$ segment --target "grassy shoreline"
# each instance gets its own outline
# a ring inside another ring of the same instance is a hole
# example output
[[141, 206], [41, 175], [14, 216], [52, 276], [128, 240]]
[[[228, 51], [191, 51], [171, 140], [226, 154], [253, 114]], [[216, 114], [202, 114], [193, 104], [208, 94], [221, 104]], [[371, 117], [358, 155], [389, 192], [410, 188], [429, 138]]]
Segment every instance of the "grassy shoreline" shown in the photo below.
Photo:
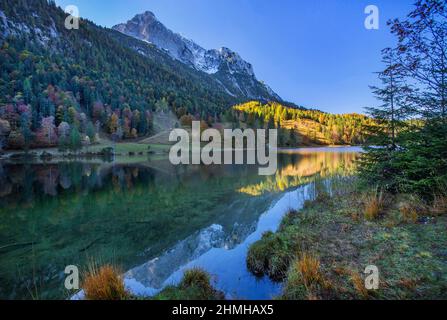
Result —
[[[21, 150], [9, 150], [0, 152], [0, 160], [16, 162], [25, 161], [38, 161], [49, 162], [89, 160], [109, 160], [112, 158], [114, 162], [123, 163], [132, 163], [147, 160], [148, 156], [152, 157], [164, 158], [168, 156], [172, 145], [168, 144], [153, 144], [138, 142], [126, 142], [114, 143], [104, 140], [99, 143], [84, 147], [77, 152], [62, 152], [56, 148], [43, 148], [31, 149], [27, 151]], [[329, 149], [348, 148], [355, 148], [360, 146], [338, 145], [329, 145], [325, 146], [319, 145], [313, 146], [298, 146], [294, 148], [278, 148], [276, 152], [281, 153], [295, 152], [298, 150], [306, 151], [310, 149], [329, 148]], [[219, 151], [223, 152], [224, 148]]]
[[[346, 177], [334, 182], [342, 187], [332, 189], [330, 196], [322, 183], [315, 200], [306, 202], [302, 210], [288, 212], [276, 233], [269, 232], [250, 247], [247, 256], [247, 268], [258, 276], [267, 276], [276, 281], [284, 281], [283, 293], [276, 299], [300, 300], [371, 299], [447, 299], [447, 197], [439, 195], [429, 204], [414, 196], [384, 194], [372, 189], [361, 189], [354, 177]], [[83, 286], [88, 300], [219, 300], [225, 298], [224, 294], [213, 287], [210, 275], [200, 269], [187, 270], [179, 285], [167, 287], [154, 297], [137, 297], [126, 291], [119, 272], [114, 267], [106, 267], [87, 275]], [[365, 269], [372, 265], [379, 269], [379, 289], [367, 290], [365, 284]]]
[[[290, 212], [284, 219], [277, 233], [266, 233], [261, 240], [250, 246], [247, 258], [247, 267], [258, 276], [266, 275], [277, 281], [285, 281], [284, 289], [280, 299], [447, 299], [447, 208], [445, 195], [427, 206], [413, 196], [380, 194], [373, 190], [361, 190], [353, 180], [350, 186], [330, 196], [322, 192], [315, 201], [308, 202], [300, 212]], [[379, 270], [379, 290], [365, 290], [365, 268], [370, 265], [376, 265]]]
[[0, 155], [0, 160], [31, 160], [35, 159], [46, 160], [78, 160], [109, 157], [115, 157], [121, 160], [126, 159], [130, 159], [138, 157], [142, 157], [146, 158], [150, 155], [166, 155], [169, 153], [170, 145], [152, 144], [145, 144], [133, 142], [116, 143], [108, 142], [102, 142], [90, 146], [86, 146], [77, 152], [62, 152], [56, 148], [48, 148], [32, 149], [27, 152], [22, 150], [9, 150]]

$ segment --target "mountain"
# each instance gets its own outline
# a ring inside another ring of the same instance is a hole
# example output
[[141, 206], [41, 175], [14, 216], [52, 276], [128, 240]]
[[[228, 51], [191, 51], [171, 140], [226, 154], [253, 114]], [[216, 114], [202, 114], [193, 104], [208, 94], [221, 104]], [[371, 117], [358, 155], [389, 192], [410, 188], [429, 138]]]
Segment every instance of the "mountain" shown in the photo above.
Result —
[[241, 58], [239, 54], [227, 48], [223, 47], [217, 50], [215, 49], [207, 50], [195, 43], [194, 41], [187, 39], [165, 27], [156, 17], [152, 12], [148, 11], [137, 15], [127, 23], [114, 26], [113, 29], [125, 34], [155, 45], [158, 48], [167, 52], [172, 58], [185, 64], [197, 70], [212, 75], [216, 82], [219, 83], [226, 92], [235, 97], [239, 96], [250, 99], [270, 100], [281, 101], [281, 98], [275, 93], [265, 84], [257, 80], [252, 65]]
[[134, 138], [152, 133], [153, 114], [161, 111], [172, 110], [178, 117], [187, 114], [206, 120], [218, 117], [236, 103], [248, 100], [241, 95], [235, 96], [228, 93], [213, 75], [194, 69], [171, 57], [166, 51], [112, 29], [100, 27], [90, 21], [81, 19], [79, 30], [69, 30], [65, 28], [66, 13], [52, 1], [42, 0], [1, 0], [0, 5], [0, 130], [0, 151], [3, 147], [18, 149], [29, 147], [42, 147], [62, 144], [72, 136], [85, 138], [89, 132], [102, 132], [118, 138]]

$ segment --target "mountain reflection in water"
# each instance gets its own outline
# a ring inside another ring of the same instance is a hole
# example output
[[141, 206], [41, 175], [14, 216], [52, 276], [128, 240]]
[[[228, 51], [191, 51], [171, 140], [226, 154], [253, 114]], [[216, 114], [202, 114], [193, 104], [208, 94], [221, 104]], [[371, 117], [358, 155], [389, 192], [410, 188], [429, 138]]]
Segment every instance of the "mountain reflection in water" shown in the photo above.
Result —
[[100, 263], [114, 263], [126, 271], [126, 284], [139, 294], [152, 294], [169, 284], [177, 283], [184, 269], [193, 266], [201, 266], [212, 274], [218, 287], [226, 292], [229, 298], [270, 298], [279, 292], [280, 286], [265, 279], [257, 279], [246, 271], [245, 257], [248, 246], [268, 230], [275, 230], [288, 208], [299, 208], [305, 200], [313, 198], [316, 178], [329, 178], [335, 175], [351, 175], [355, 170], [354, 162], [359, 150], [355, 148], [328, 148], [315, 150], [309, 149], [279, 155], [277, 174], [270, 177], [259, 176], [257, 166], [173, 166], [164, 160], [142, 162], [137, 164], [85, 163], [19, 164], [0, 162], [0, 299], [23, 299], [28, 298], [51, 299], [68, 297], [72, 294], [64, 289], [65, 265], [78, 265], [82, 271], [92, 259]]

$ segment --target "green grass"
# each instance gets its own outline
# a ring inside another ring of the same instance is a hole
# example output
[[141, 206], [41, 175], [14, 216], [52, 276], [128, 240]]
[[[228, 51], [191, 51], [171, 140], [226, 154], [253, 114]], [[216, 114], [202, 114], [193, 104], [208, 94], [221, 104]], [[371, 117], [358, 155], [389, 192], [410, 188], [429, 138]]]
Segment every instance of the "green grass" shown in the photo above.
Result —
[[266, 275], [275, 280], [282, 280], [286, 275], [290, 259], [293, 254], [293, 250], [290, 249], [280, 234], [275, 234], [271, 232], [268, 232], [263, 235], [262, 240], [257, 242], [250, 247], [247, 256], [247, 267], [252, 273], [258, 276], [262, 276]]

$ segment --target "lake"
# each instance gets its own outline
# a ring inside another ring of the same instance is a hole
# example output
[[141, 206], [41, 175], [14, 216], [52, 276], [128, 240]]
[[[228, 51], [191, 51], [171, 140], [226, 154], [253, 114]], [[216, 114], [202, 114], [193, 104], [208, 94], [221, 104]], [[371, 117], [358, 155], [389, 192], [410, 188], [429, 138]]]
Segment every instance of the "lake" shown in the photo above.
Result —
[[319, 187], [324, 186], [335, 177], [353, 175], [360, 148], [308, 148], [282, 151], [278, 156], [278, 172], [273, 176], [259, 176], [257, 166], [224, 165], [220, 166], [173, 166], [165, 159], [150, 159], [123, 164], [100, 162], [20, 163], [0, 162], [0, 299], [66, 299], [74, 294], [64, 288], [65, 266], [76, 265], [83, 271], [92, 261], [98, 264], [113, 263], [123, 270], [126, 286], [136, 294], [147, 295], [155, 294], [165, 286], [179, 282], [184, 270], [196, 266], [204, 268], [212, 275], [214, 285], [225, 293], [228, 299], [269, 299], [281, 292], [281, 285], [266, 278], [256, 278], [247, 271], [245, 259], [249, 245], [260, 239], [264, 232], [277, 229], [282, 218], [290, 208], [299, 209], [305, 201], [313, 199]]

